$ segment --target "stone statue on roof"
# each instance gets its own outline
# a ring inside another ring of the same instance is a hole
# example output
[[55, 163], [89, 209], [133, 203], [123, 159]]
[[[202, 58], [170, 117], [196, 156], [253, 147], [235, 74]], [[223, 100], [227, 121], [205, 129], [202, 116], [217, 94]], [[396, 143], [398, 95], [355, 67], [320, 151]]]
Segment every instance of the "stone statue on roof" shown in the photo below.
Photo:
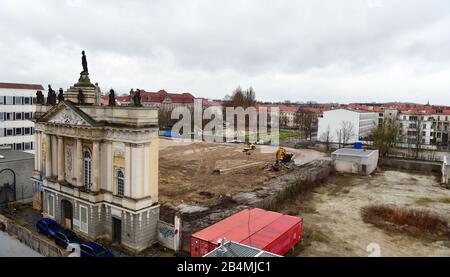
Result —
[[36, 104], [45, 104], [44, 96], [42, 92], [43, 91], [37, 91], [36, 94]]
[[109, 101], [108, 105], [110, 106], [114, 106], [116, 105], [115, 100], [115, 93], [113, 89], [110, 89], [109, 97]]
[[59, 90], [58, 98], [58, 102], [60, 102], [64, 100], [64, 97], [63, 90], [61, 87]]
[[136, 90], [133, 96], [133, 100], [134, 106], [138, 107], [142, 107], [141, 100], [141, 96], [140, 89], [136, 89]]
[[77, 97], [78, 101], [78, 104], [83, 105], [85, 102], [85, 97], [81, 88], [80, 90], [79, 88]]
[[88, 74], [88, 67], [87, 60], [84, 49], [82, 52], [82, 66], [83, 68], [82, 75], [83, 73]]
[[50, 105], [55, 105], [56, 103], [56, 92], [52, 89], [51, 85], [48, 85], [48, 89], [47, 104]]

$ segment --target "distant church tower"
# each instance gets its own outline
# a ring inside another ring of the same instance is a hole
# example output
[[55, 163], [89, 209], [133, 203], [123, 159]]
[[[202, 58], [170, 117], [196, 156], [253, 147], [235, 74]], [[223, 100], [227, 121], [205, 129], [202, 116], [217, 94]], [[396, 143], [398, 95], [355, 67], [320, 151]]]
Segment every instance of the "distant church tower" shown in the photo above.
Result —
[[83, 50], [83, 70], [77, 83], [64, 92], [64, 99], [53, 105], [38, 104], [35, 122], [36, 151], [33, 178], [38, 188], [35, 198], [40, 199], [44, 216], [53, 218], [66, 228], [71, 229], [83, 237], [94, 239], [105, 236], [133, 250], [141, 251], [156, 241], [157, 222], [159, 218], [158, 189], [158, 110], [150, 107], [118, 106], [99, 106], [98, 97], [99, 89], [90, 82], [87, 66], [87, 61]]

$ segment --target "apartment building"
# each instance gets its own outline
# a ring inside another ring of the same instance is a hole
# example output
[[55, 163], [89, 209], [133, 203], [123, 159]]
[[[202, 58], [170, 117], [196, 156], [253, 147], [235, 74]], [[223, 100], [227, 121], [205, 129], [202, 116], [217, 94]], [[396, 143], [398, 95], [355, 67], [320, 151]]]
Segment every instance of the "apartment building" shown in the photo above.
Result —
[[27, 151], [32, 152], [35, 147], [34, 142], [34, 123], [29, 119], [32, 119], [36, 110], [36, 93], [38, 90], [43, 92], [45, 98], [46, 94], [42, 85], [36, 84], [1, 83], [0, 84], [0, 148], [5, 149]]
[[449, 141], [450, 111], [436, 111], [432, 112], [426, 111], [407, 111], [399, 114], [397, 119], [398, 123], [402, 130], [403, 137], [402, 142], [402, 147], [416, 147], [419, 143], [422, 149], [430, 149], [449, 150]]
[[[357, 141], [364, 140], [369, 136], [378, 123], [378, 113], [359, 110], [343, 109], [336, 109], [334, 110], [324, 111], [322, 116], [319, 118], [317, 139], [320, 141], [327, 141], [335, 143], [353, 143]], [[347, 138], [343, 137], [347, 136]]]

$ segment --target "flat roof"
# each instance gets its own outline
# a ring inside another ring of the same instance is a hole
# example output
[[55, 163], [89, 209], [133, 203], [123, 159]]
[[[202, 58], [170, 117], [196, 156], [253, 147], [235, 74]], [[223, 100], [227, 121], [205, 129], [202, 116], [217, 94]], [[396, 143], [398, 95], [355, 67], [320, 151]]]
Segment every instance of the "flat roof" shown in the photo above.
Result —
[[231, 241], [229, 241], [224, 244], [216, 248], [203, 257], [282, 257], [282, 256], [269, 252], [265, 251], [246, 245]]
[[332, 154], [336, 155], [347, 156], [366, 157], [368, 157], [377, 151], [377, 150], [360, 149], [348, 148], [342, 148], [333, 152]]
[[24, 160], [34, 159], [34, 155], [32, 154], [16, 150], [1, 150], [0, 148], [0, 163], [4, 163], [9, 162]]

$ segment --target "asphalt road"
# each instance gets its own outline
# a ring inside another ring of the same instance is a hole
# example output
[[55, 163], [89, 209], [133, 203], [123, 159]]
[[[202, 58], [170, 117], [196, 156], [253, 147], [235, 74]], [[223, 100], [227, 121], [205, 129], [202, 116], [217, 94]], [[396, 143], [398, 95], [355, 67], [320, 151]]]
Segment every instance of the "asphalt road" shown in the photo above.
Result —
[[0, 257], [43, 257], [42, 255], [23, 244], [17, 240], [14, 239], [7, 234], [1, 231], [0, 232]]

